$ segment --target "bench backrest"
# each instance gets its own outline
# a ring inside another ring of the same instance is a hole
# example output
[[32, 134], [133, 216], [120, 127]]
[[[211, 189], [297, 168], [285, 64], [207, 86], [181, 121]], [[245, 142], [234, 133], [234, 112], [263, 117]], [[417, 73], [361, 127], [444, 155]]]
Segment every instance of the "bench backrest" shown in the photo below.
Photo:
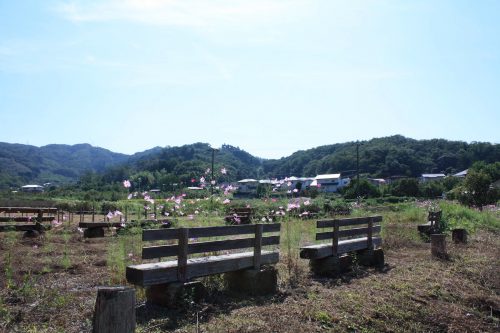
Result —
[[438, 227], [442, 216], [442, 211], [438, 211], [434, 212], [430, 211], [428, 214], [428, 222], [430, 222], [431, 228], [433, 228]]
[[338, 248], [339, 240], [347, 238], [356, 238], [367, 237], [367, 249], [373, 249], [373, 236], [381, 232], [381, 227], [379, 223], [382, 221], [382, 216], [371, 216], [369, 217], [361, 217], [338, 219], [321, 220], [317, 221], [317, 229], [333, 228], [333, 231], [321, 232], [318, 230], [316, 234], [316, 240], [323, 240], [332, 239], [333, 255], [338, 255]]
[[58, 212], [58, 208], [41, 207], [0, 207], [0, 212], [2, 212], [6, 214], [15, 213], [24, 213], [51, 214], [55, 214]]
[[[260, 261], [262, 246], [273, 245], [279, 244], [280, 239], [279, 235], [263, 237], [264, 232], [280, 232], [280, 223], [262, 224], [230, 226], [201, 227], [169, 229], [158, 229], [144, 230], [142, 236], [142, 241], [177, 240], [177, 244], [171, 245], [149, 246], [142, 248], [142, 259], [151, 259], [176, 256], [178, 263], [178, 278], [181, 282], [186, 280], [186, 272], [188, 256], [192, 254], [232, 250], [248, 248], [253, 248], [253, 264], [255, 269], [259, 269], [261, 264]], [[190, 243], [190, 240], [195, 240], [199, 238], [231, 236], [239, 236], [242, 235], [255, 235], [251, 238], [244, 238], [217, 240]]]

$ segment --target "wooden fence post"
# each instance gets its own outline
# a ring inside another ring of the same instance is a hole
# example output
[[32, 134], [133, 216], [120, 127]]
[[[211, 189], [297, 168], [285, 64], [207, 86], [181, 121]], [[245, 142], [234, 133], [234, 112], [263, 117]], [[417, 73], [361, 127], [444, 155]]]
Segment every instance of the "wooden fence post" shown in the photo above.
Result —
[[187, 279], [187, 266], [188, 246], [189, 228], [179, 228], [178, 233], [178, 268], [177, 277], [180, 282], [185, 282]]
[[467, 230], [465, 229], [453, 229], [452, 232], [452, 240], [453, 240], [455, 244], [461, 244], [459, 243], [466, 244], [467, 242]]
[[332, 254], [333, 256], [337, 256], [338, 254], [338, 249], [339, 231], [339, 220], [335, 219], [334, 222], [334, 227], [332, 241]]
[[368, 225], [367, 240], [367, 245], [369, 250], [373, 250], [373, 218], [371, 217], [369, 217]]
[[135, 288], [121, 287], [100, 287], [98, 290], [93, 319], [93, 333], [131, 333], [135, 332], [136, 321], [135, 306], [136, 297], [135, 296]]
[[254, 252], [253, 261], [254, 269], [259, 270], [261, 265], [261, 255], [262, 243], [263, 225], [261, 224], [256, 224], [255, 227], [255, 235]]
[[431, 250], [432, 256], [437, 257], [442, 259], [446, 259], [447, 258], [446, 247], [446, 235], [444, 234], [431, 234]]

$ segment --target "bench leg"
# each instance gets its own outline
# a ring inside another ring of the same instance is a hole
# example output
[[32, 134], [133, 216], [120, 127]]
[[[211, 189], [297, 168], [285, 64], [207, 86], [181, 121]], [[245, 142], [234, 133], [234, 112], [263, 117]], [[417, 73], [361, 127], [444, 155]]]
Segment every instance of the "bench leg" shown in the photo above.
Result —
[[381, 268], [385, 265], [384, 253], [382, 249], [371, 250], [367, 249], [365, 250], [361, 250], [356, 252], [357, 259], [359, 264], [363, 266], [372, 266]]
[[270, 266], [259, 269], [254, 269], [242, 270], [225, 273], [224, 276], [230, 291], [238, 293], [244, 293], [252, 295], [266, 295], [276, 293], [277, 289], [277, 271], [275, 267]]
[[206, 289], [200, 281], [191, 281], [193, 282], [183, 283], [179, 282], [175, 283], [168, 283], [150, 286], [146, 288], [146, 298], [148, 303], [163, 307], [172, 308], [177, 308], [192, 301], [198, 301], [206, 296]]
[[311, 259], [309, 265], [311, 270], [314, 275], [331, 277], [334, 276], [334, 277], [350, 271], [352, 267], [352, 258], [349, 254], [345, 254], [340, 256], [332, 256], [324, 258], [318, 259]]
[[88, 228], [84, 230], [84, 237], [87, 238], [99, 238], [104, 237], [104, 228], [102, 227], [98, 227], [96, 228]]

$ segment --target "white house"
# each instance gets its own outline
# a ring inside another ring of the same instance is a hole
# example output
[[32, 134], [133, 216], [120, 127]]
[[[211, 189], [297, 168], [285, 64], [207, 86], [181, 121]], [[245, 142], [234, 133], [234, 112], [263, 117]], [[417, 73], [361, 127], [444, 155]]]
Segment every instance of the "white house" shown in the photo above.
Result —
[[438, 174], [422, 174], [421, 179], [420, 177], [421, 182], [424, 182], [437, 180], [442, 179], [446, 177], [445, 174], [440, 173]]
[[341, 188], [349, 184], [350, 180], [349, 178], [342, 178], [340, 173], [336, 174], [329, 174], [317, 175], [309, 186], [314, 187], [314, 186], [318, 187], [318, 190], [324, 192], [337, 192]]
[[467, 176], [468, 170], [467, 168], [466, 170], [464, 170], [453, 175], [453, 177], [464, 178]]
[[258, 184], [259, 184], [259, 181], [254, 179], [244, 179], [237, 182], [238, 183], [238, 187], [237, 192], [240, 194], [252, 194], [256, 193]]
[[39, 185], [25, 185], [21, 187], [21, 191], [24, 192], [44, 192], [44, 187]]

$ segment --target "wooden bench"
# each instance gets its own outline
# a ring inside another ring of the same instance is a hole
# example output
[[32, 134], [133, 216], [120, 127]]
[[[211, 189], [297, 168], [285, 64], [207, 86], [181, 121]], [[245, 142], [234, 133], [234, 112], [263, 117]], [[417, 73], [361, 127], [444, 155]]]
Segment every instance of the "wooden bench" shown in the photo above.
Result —
[[[149, 302], [168, 307], [175, 305], [175, 296], [190, 280], [200, 277], [224, 273], [230, 289], [249, 292], [253, 294], [263, 294], [275, 292], [277, 283], [277, 278], [275, 269], [271, 267], [261, 268], [261, 266], [276, 264], [279, 260], [279, 252], [274, 250], [264, 252], [261, 247], [271, 245], [278, 245], [280, 239], [279, 235], [268, 236], [264, 237], [264, 233], [280, 231], [280, 223], [234, 226], [224, 226], [166, 229], [144, 230], [142, 237], [143, 241], [172, 241], [177, 240], [177, 244], [145, 246], [142, 250], [142, 259], [151, 259], [177, 257], [171, 260], [133, 265], [126, 267], [126, 277], [128, 282], [140, 286], [147, 287], [146, 295]], [[193, 239], [232, 236], [241, 236], [251, 234], [255, 237], [204, 241], [189, 243]], [[230, 250], [246, 249], [252, 247], [252, 251], [233, 253], [226, 253]], [[205, 254], [199, 257], [187, 258], [190, 254]], [[221, 255], [220, 251], [226, 251]]]
[[[379, 248], [382, 241], [381, 237], [375, 235], [381, 232], [380, 222], [382, 221], [382, 216], [365, 217], [319, 220], [316, 226], [318, 230], [316, 234], [316, 240], [331, 240], [331, 242], [312, 245], [301, 247], [300, 252], [300, 257], [304, 259], [310, 259], [310, 265], [311, 269], [315, 274], [322, 275], [336, 275], [348, 270], [352, 262], [352, 258], [351, 254], [355, 253], [360, 264], [365, 265], [375, 265], [382, 266], [384, 263], [383, 251]], [[327, 228], [332, 228], [332, 231], [322, 231]]]
[[229, 215], [225, 216], [225, 220], [227, 223], [234, 224], [247, 224], [251, 223], [251, 219], [254, 213], [253, 209], [251, 208], [234, 208], [230, 210]]
[[[40, 233], [50, 228], [50, 225], [44, 225], [41, 223], [51, 221], [55, 219], [58, 213], [58, 208], [40, 207], [0, 207], [0, 213], [4, 215], [0, 217], [0, 232], [12, 230], [17, 231], [24, 231], [30, 233], [36, 231]], [[3, 224], [4, 222], [10, 224]]]
[[430, 237], [431, 234], [436, 233], [440, 233], [441, 231], [441, 225], [442, 211], [438, 211], [434, 212], [430, 211], [428, 214], [427, 223], [425, 224], [418, 225], [417, 228], [421, 235], [426, 235], [424, 236]]
[[124, 223], [120, 222], [79, 222], [79, 228], [85, 229], [84, 230], [84, 237], [89, 238], [95, 238], [104, 237], [104, 229], [113, 227], [116, 228], [122, 228]]

